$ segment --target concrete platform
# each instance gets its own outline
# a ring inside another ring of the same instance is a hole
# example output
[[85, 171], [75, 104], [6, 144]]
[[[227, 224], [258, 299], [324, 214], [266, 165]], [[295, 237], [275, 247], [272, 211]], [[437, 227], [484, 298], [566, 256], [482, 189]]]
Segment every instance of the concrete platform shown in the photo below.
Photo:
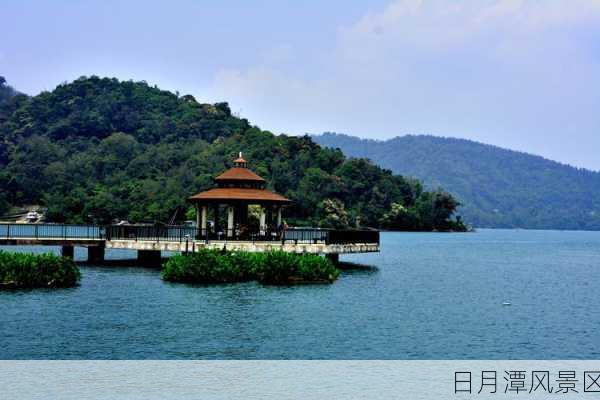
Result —
[[333, 244], [317, 243], [301, 243], [273, 241], [258, 242], [246, 241], [211, 241], [207, 243], [203, 241], [189, 241], [186, 248], [186, 242], [170, 241], [146, 241], [124, 240], [106, 240], [106, 248], [111, 249], [145, 250], [156, 251], [191, 252], [203, 248], [235, 251], [258, 252], [264, 252], [278, 250], [295, 253], [328, 254], [339, 254], [358, 253], [379, 252], [379, 245], [374, 243]]

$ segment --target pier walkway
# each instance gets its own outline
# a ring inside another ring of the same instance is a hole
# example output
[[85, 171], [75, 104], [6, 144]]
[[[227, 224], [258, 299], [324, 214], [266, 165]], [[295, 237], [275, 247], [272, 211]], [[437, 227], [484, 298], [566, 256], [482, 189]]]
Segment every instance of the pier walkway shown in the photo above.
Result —
[[169, 225], [112, 225], [104, 226], [82, 225], [40, 224], [0, 224], [0, 245], [44, 245], [61, 246], [63, 256], [73, 257], [74, 246], [88, 247], [89, 261], [103, 261], [105, 249], [125, 249], [138, 251], [138, 258], [141, 262], [150, 263], [160, 262], [161, 251], [194, 252], [202, 248], [223, 249], [238, 251], [261, 252], [275, 250], [298, 253], [324, 254], [334, 260], [338, 260], [339, 254], [379, 252], [379, 230], [342, 230], [311, 228], [292, 228], [281, 231], [264, 230], [257, 232], [226, 231], [215, 233], [193, 227]]

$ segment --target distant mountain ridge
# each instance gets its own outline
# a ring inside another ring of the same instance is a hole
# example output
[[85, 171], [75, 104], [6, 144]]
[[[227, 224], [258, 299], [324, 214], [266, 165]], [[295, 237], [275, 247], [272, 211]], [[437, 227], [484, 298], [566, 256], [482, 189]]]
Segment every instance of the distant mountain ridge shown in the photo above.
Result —
[[459, 212], [468, 222], [478, 227], [548, 229], [600, 230], [600, 173], [563, 164], [538, 156], [462, 139], [440, 137], [425, 135], [408, 135], [383, 141], [359, 138], [341, 134], [326, 133], [312, 137], [316, 142], [326, 147], [339, 148], [348, 156], [369, 158], [375, 163], [396, 173], [423, 180], [427, 187], [441, 186], [457, 196], [463, 204]]

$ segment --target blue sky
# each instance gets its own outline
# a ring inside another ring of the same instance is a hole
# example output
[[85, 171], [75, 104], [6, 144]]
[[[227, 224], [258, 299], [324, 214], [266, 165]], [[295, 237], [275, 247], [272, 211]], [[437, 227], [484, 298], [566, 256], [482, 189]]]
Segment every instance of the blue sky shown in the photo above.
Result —
[[115, 76], [121, 79], [145, 80], [166, 89], [194, 95], [199, 101], [229, 101], [233, 110], [263, 128], [278, 133], [298, 134], [332, 131], [373, 138], [386, 138], [406, 134], [429, 134], [460, 137], [533, 153], [578, 166], [600, 171], [600, 0], [443, 0], [356, 1], [346, 0], [288, 2], [278, 1], [62, 1], [4, 0], [0, 5], [0, 72], [15, 88], [32, 95], [83, 75]]

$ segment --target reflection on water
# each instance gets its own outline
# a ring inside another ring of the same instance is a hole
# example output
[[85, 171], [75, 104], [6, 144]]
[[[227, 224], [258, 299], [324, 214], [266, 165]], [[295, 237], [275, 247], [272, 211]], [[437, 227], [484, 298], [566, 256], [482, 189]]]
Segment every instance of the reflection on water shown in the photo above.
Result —
[[342, 277], [347, 274], [375, 274], [380, 270], [376, 266], [363, 264], [354, 262], [341, 261], [338, 265], [338, 267], [343, 273]]

